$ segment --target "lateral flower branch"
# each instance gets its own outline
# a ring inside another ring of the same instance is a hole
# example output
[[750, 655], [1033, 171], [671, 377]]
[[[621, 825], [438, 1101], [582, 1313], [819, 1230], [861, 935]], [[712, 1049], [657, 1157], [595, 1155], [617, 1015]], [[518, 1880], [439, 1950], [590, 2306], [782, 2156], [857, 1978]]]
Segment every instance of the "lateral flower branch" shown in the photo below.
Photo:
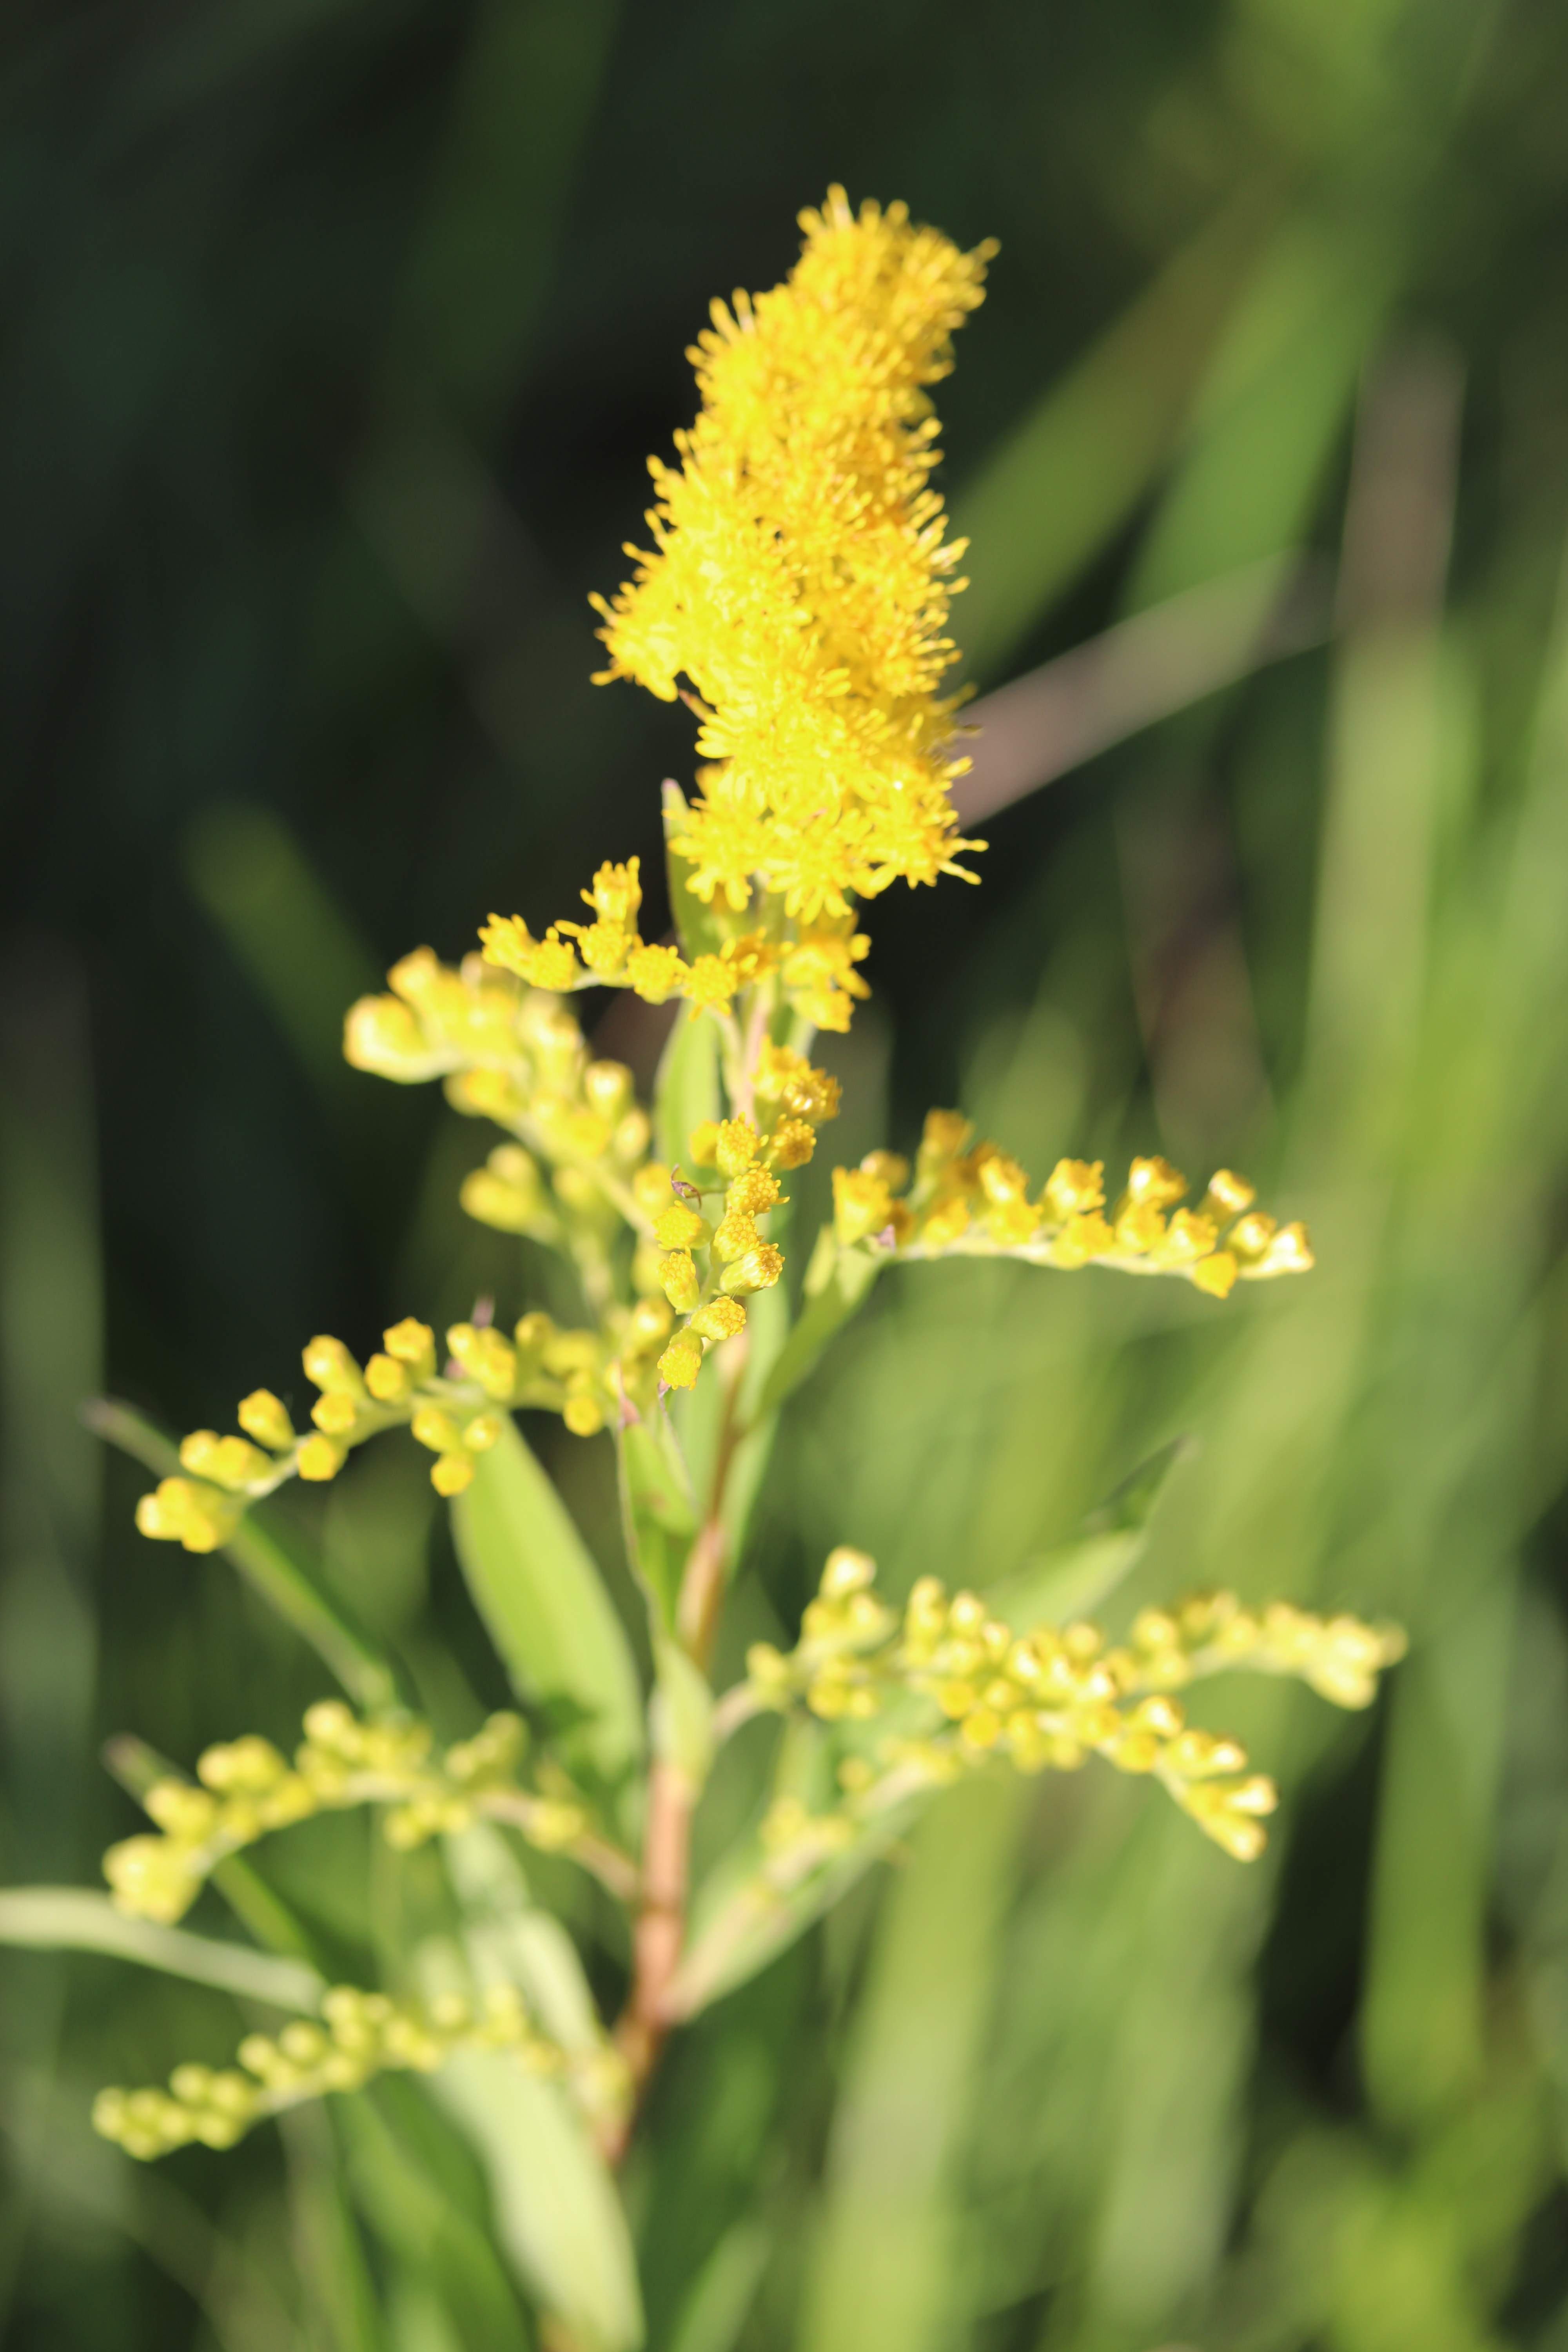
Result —
[[[1233, 1740], [1187, 1723], [1182, 1692], [1232, 1669], [1295, 1676], [1339, 1707], [1363, 1707], [1403, 1644], [1397, 1630], [1212, 1591], [1137, 1615], [1120, 1639], [1021, 1591], [952, 1592], [928, 1576], [896, 1601], [854, 1549], [835, 1550], [792, 1651], [753, 1646], [743, 1682], [717, 1697], [708, 1678], [714, 1631], [779, 1409], [884, 1270], [938, 1259], [1005, 1255], [1063, 1275], [1106, 1271], [1181, 1279], [1209, 1300], [1310, 1268], [1306, 1231], [1259, 1208], [1246, 1179], [1222, 1168], [1200, 1188], [1152, 1154], [1109, 1181], [1102, 1163], [1062, 1156], [1039, 1183], [956, 1110], [932, 1109], [912, 1159], [885, 1149], [832, 1172], [833, 1213], [788, 1285], [793, 1183], [840, 1108], [838, 1083], [811, 1058], [817, 1031], [845, 1031], [868, 992], [863, 908], [893, 885], [975, 878], [949, 795], [963, 761], [949, 618], [964, 544], [947, 537], [932, 399], [992, 257], [832, 188], [784, 286], [718, 304], [691, 353], [701, 406], [669, 461], [651, 460], [655, 498], [628, 583], [597, 605], [610, 679], [689, 704], [700, 762], [694, 793], [664, 792], [674, 940], [645, 939], [638, 861], [602, 864], [574, 913], [534, 933], [520, 914], [492, 914], [457, 967], [419, 947], [346, 1016], [349, 1062], [399, 1085], [441, 1080], [452, 1108], [499, 1132], [460, 1191], [468, 1215], [557, 1258], [578, 1306], [565, 1325], [534, 1307], [505, 1331], [477, 1313], [443, 1334], [409, 1317], [363, 1357], [321, 1335], [302, 1353], [315, 1397], [303, 1429], [264, 1387], [238, 1404], [237, 1432], [195, 1431], [136, 1517], [146, 1536], [222, 1551], [287, 1481], [331, 1482], [362, 1443], [403, 1429], [428, 1452], [474, 1595], [530, 1718], [535, 1765], [523, 1780], [524, 1722], [507, 1713], [443, 1748], [418, 1717], [315, 1705], [292, 1760], [260, 1737], [207, 1751], [195, 1784], [166, 1775], [143, 1792], [153, 1830], [112, 1848], [105, 1867], [118, 1905], [171, 1923], [258, 1841], [321, 1811], [371, 1806], [395, 1850], [434, 1841], [463, 1916], [467, 1841], [504, 1832], [580, 1864], [628, 1915], [632, 1961], [618, 2027], [598, 2022], [587, 2072], [533, 2022], [523, 1988], [474, 1979], [432, 2005], [416, 1954], [378, 1990], [335, 1992], [322, 2021], [241, 2045], [241, 2073], [178, 2068], [167, 2092], [105, 2093], [98, 2126], [140, 2157], [195, 2138], [218, 2147], [294, 2098], [355, 2087], [380, 2065], [439, 2066], [451, 2051], [510, 2053], [558, 2085], [611, 2159], [623, 2148], [664, 2036], [797, 1936], [950, 1782], [970, 1772], [1076, 1770], [1092, 1759], [1155, 1780], [1205, 1835], [1243, 1863], [1261, 1853], [1277, 1791]], [[613, 1444], [629, 1563], [647, 1610], [652, 1689], [597, 1569], [516, 1429], [517, 1412], [556, 1413], [572, 1436]], [[752, 1718], [792, 1718], [789, 1761], [731, 1853], [692, 1889], [689, 1820], [709, 1775], [734, 1765], [733, 1734]], [[589, 987], [681, 1003], [650, 1107], [622, 1064], [592, 1055], [569, 999]]]

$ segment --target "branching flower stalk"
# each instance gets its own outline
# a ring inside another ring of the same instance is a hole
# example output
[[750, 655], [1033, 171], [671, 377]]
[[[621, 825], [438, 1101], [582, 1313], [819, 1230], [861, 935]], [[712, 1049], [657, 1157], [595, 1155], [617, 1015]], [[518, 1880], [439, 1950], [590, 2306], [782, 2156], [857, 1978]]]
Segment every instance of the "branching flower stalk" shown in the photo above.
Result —
[[[302, 1364], [317, 1393], [305, 1430], [265, 1388], [238, 1404], [237, 1433], [198, 1430], [136, 1515], [143, 1534], [210, 1553], [288, 1481], [331, 1482], [362, 1443], [403, 1429], [429, 1452], [473, 1592], [536, 1725], [537, 1765], [523, 1780], [524, 1724], [507, 1713], [445, 1750], [406, 1713], [363, 1718], [331, 1699], [312, 1706], [292, 1762], [259, 1737], [207, 1751], [195, 1785], [164, 1777], [144, 1797], [154, 1831], [112, 1848], [105, 1866], [118, 1905], [163, 1923], [181, 1917], [225, 1861], [317, 1811], [372, 1805], [395, 1848], [438, 1839], [460, 1897], [462, 1840], [488, 1822], [583, 1865], [628, 1914], [632, 1961], [618, 2023], [591, 2032], [592, 2084], [492, 1981], [432, 2000], [409, 1982], [333, 1996], [324, 2021], [241, 2047], [242, 2074], [177, 2069], [169, 2092], [105, 2093], [99, 2126], [143, 2157], [194, 2137], [217, 2147], [293, 2097], [354, 2086], [379, 2064], [438, 2065], [449, 2048], [506, 2049], [557, 2078], [612, 2159], [622, 2152], [666, 2035], [797, 1937], [950, 1783], [970, 1773], [1075, 1771], [1092, 1759], [1152, 1779], [1232, 1858], [1256, 1859], [1277, 1794], [1235, 1741], [1187, 1723], [1180, 1693], [1231, 1669], [1297, 1677], [1339, 1707], [1363, 1707], [1403, 1644], [1396, 1630], [1211, 1591], [1138, 1616], [1119, 1640], [1012, 1582], [988, 1597], [922, 1579], [896, 1604], [857, 1549], [835, 1550], [792, 1650], [753, 1646], [743, 1682], [716, 1699], [708, 1680], [721, 1612], [778, 1412], [885, 1272], [938, 1259], [1003, 1255], [1062, 1275], [1096, 1268], [1184, 1281], [1208, 1300], [1311, 1266], [1306, 1231], [1260, 1210], [1247, 1181], [1223, 1168], [1198, 1189], [1156, 1155], [1108, 1182], [1104, 1165], [1063, 1156], [1040, 1183], [955, 1110], [932, 1110], [912, 1160], [886, 1149], [833, 1171], [833, 1214], [807, 1254], [793, 1312], [783, 1290], [791, 1185], [840, 1108], [838, 1083], [811, 1059], [817, 1030], [844, 1031], [868, 992], [862, 907], [893, 884], [973, 877], [948, 793], [963, 766], [947, 624], [963, 545], [946, 537], [931, 389], [952, 366], [952, 335], [980, 301], [989, 257], [832, 190], [784, 286], [719, 306], [692, 353], [702, 406], [670, 465], [655, 459], [649, 546], [601, 614], [606, 668], [697, 715], [698, 792], [665, 791], [674, 940], [645, 938], [638, 861], [600, 866], [576, 914], [533, 933], [521, 915], [492, 915], [459, 966], [418, 948], [346, 1016], [350, 1063], [401, 1085], [442, 1080], [451, 1106], [500, 1131], [460, 1193], [471, 1217], [558, 1255], [582, 1299], [571, 1328], [533, 1309], [505, 1332], [478, 1314], [443, 1334], [409, 1317], [363, 1360], [333, 1336], [310, 1339]], [[646, 1601], [655, 1685], [646, 1697], [599, 1576], [515, 1429], [518, 1410], [556, 1413], [574, 1437], [614, 1442], [628, 1559]], [[809, 1782], [775, 1783], [735, 1848], [699, 1889], [690, 1886], [692, 1810], [744, 1724], [789, 1717]], [[681, 1004], [650, 1108], [622, 1065], [592, 1055], [569, 999], [605, 987]]]

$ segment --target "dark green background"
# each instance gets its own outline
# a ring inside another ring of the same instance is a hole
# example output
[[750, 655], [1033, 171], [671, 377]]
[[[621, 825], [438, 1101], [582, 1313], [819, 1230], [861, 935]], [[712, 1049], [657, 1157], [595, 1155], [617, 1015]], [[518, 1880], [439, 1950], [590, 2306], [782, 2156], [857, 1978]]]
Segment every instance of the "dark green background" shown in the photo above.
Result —
[[[926, 1104], [960, 1099], [1043, 1174], [1059, 1151], [1241, 1158], [1320, 1238], [1320, 1275], [1215, 1308], [1174, 1286], [948, 1268], [891, 1286], [785, 1429], [739, 1629], [790, 1622], [828, 1543], [867, 1542], [890, 1582], [1005, 1573], [1177, 1428], [1201, 1435], [1136, 1597], [1205, 1581], [1405, 1615], [1416, 1644], [1386, 1722], [1244, 1691], [1215, 1702], [1285, 1785], [1276, 1860], [1243, 1874], [1128, 1785], [965, 1791], [897, 1875], [700, 2028], [668, 2069], [631, 2180], [658, 2347], [1142, 2351], [1175, 2335], [1223, 2349], [1563, 2347], [1568, 2129], [1568, 1661], [1559, 1499], [1568, 1444], [1563, 1099], [1568, 1074], [1568, 817], [1559, 580], [1568, 502], [1568, 19], [1545, 2], [1233, 0], [1233, 5], [606, 5], [606, 0], [56, 5], [16, 6], [4, 33], [4, 965], [3, 1879], [87, 1882], [134, 1814], [91, 1759], [128, 1727], [180, 1758], [248, 1727], [286, 1741], [317, 1673], [216, 1566], [135, 1538], [137, 1476], [75, 1430], [75, 1401], [105, 1384], [178, 1427], [218, 1422], [249, 1386], [297, 1387], [300, 1342], [519, 1293], [516, 1263], [458, 1216], [455, 1184], [483, 1147], [431, 1091], [397, 1096], [337, 1061], [342, 1006], [418, 940], [455, 958], [492, 908], [550, 920], [605, 855], [657, 860], [658, 780], [691, 768], [687, 714], [595, 687], [589, 589], [614, 587], [645, 499], [644, 460], [690, 413], [684, 351], [714, 292], [773, 282], [830, 178], [1003, 251], [942, 400], [950, 503], [974, 540], [954, 629], [984, 690], [1168, 595], [1286, 546], [1339, 558], [1354, 447], [1371, 538], [1340, 599], [1342, 635], [1138, 737], [992, 822], [984, 889], [893, 895], [872, 910], [874, 1005], [840, 1056], [854, 1098], [832, 1158], [911, 1138]], [[135, 2175], [85, 2131], [91, 2088], [230, 2046], [233, 2006], [99, 1962], [9, 1958], [0, 2030], [0, 2326], [18, 2348], [335, 2346], [423, 2352], [508, 2339], [354, 2300], [363, 2207], [333, 2199], [320, 2145], [185, 2155]], [[501, 1696], [410, 1452], [334, 1489], [321, 1532], [343, 1588], [410, 1652], [437, 1717]], [[353, 1856], [301, 1840], [278, 1877], [353, 1960]], [[613, 1552], [605, 1446], [552, 1448], [591, 1538]], [[1419, 513], [1377, 504], [1378, 471], [1411, 452]]]

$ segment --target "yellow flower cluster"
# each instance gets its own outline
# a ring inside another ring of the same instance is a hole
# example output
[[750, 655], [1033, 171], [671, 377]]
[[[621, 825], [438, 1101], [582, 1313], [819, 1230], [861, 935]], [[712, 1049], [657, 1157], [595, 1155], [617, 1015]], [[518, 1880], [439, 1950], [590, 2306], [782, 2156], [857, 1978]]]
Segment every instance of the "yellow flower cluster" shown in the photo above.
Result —
[[437, 1375], [434, 1332], [410, 1318], [384, 1333], [384, 1348], [361, 1366], [341, 1339], [321, 1334], [303, 1349], [303, 1370], [321, 1393], [311, 1410], [312, 1430], [300, 1436], [282, 1402], [269, 1390], [254, 1391], [237, 1409], [243, 1437], [200, 1429], [184, 1439], [179, 1453], [185, 1475], [166, 1477], [137, 1505], [136, 1524], [143, 1535], [209, 1552], [229, 1541], [247, 1507], [296, 1475], [318, 1484], [336, 1477], [352, 1448], [386, 1429], [404, 1426], [437, 1456], [430, 1475], [437, 1492], [449, 1497], [463, 1491], [473, 1477], [476, 1459], [500, 1437], [500, 1412], [526, 1406], [559, 1412], [574, 1434], [592, 1435], [604, 1426], [621, 1383], [647, 1382], [653, 1360], [673, 1320], [661, 1300], [650, 1298], [616, 1312], [612, 1339], [588, 1329], [561, 1329], [542, 1312], [522, 1317], [510, 1339], [491, 1327], [459, 1322], [445, 1335], [451, 1360]]
[[199, 1787], [172, 1777], [154, 1782], [142, 1802], [162, 1833], [136, 1835], [110, 1848], [103, 1869], [120, 1909], [168, 1925], [183, 1917], [217, 1864], [266, 1835], [319, 1812], [373, 1803], [388, 1806], [384, 1832], [392, 1845], [406, 1850], [438, 1833], [464, 1830], [478, 1817], [507, 1821], [542, 1851], [566, 1851], [583, 1840], [589, 1825], [581, 1808], [520, 1787], [514, 1773], [525, 1744], [525, 1727], [513, 1714], [493, 1715], [476, 1737], [437, 1753], [428, 1726], [411, 1718], [364, 1724], [339, 1701], [321, 1701], [305, 1714], [305, 1738], [290, 1764], [268, 1740], [253, 1736], [207, 1749], [197, 1762]]
[[703, 406], [690, 431], [678, 435], [679, 468], [650, 459], [657, 500], [647, 520], [655, 543], [611, 604], [595, 598], [610, 661], [599, 682], [627, 677], [668, 701], [689, 681], [700, 720], [704, 790], [671, 845], [690, 863], [697, 895], [745, 908], [755, 881], [805, 919], [847, 913], [851, 898], [958, 872], [957, 853], [984, 845], [959, 840], [948, 793], [956, 699], [938, 691], [957, 654], [945, 632], [963, 541], [944, 543], [945, 515], [930, 477], [940, 457], [929, 388], [952, 370], [952, 335], [981, 300], [989, 244], [966, 256], [938, 233], [911, 226], [905, 206], [866, 204], [857, 217], [837, 186], [821, 210], [803, 213], [803, 257], [784, 286], [713, 311], [691, 353]]
[[[686, 1319], [658, 1360], [661, 1381], [675, 1389], [694, 1386], [707, 1349], [745, 1328], [744, 1297], [776, 1284], [784, 1264], [782, 1253], [763, 1236], [759, 1221], [784, 1202], [777, 1173], [806, 1163], [815, 1150], [816, 1125], [837, 1115], [838, 1084], [793, 1050], [764, 1042], [752, 1084], [756, 1115], [703, 1123], [689, 1137], [689, 1156], [699, 1177], [718, 1176], [718, 1184], [679, 1185], [670, 1205], [655, 1221], [654, 1233], [662, 1251], [658, 1275], [668, 1305]], [[716, 1224], [702, 1214], [696, 1202], [722, 1193], [722, 1213]]]
[[346, 1986], [331, 1989], [321, 2000], [322, 2026], [301, 2019], [289, 2023], [276, 2039], [253, 2032], [239, 2045], [239, 2068], [217, 2071], [191, 2063], [174, 2069], [167, 2090], [108, 2088], [99, 2094], [91, 2114], [95, 2129], [136, 2158], [148, 2161], [195, 2141], [217, 2150], [231, 2147], [258, 2120], [327, 2094], [355, 2091], [378, 2072], [398, 2069], [435, 2072], [461, 2046], [508, 2052], [531, 2074], [559, 2074], [565, 2064], [561, 2052], [537, 2033], [516, 1988], [505, 1982], [489, 1985], [476, 2000], [450, 1991], [421, 2006]]
[[[1404, 1654], [1398, 1628], [1369, 1626], [1346, 1614], [1326, 1621], [1282, 1604], [1251, 1612], [1228, 1592], [1192, 1596], [1170, 1612], [1145, 1611], [1135, 1622], [1128, 1645], [1110, 1648], [1095, 1625], [1037, 1626], [1020, 1634], [970, 1591], [950, 1595], [935, 1577], [916, 1583], [900, 1620], [874, 1590], [875, 1563], [846, 1547], [830, 1555], [795, 1649], [787, 1655], [763, 1643], [747, 1652], [747, 1681], [731, 1715], [803, 1704], [823, 1722], [872, 1720], [905, 1692], [925, 1696], [952, 1727], [931, 1737], [885, 1741], [882, 1776], [865, 1756], [847, 1758], [840, 1777], [851, 1801], [842, 1819], [849, 1827], [886, 1808], [889, 1788], [903, 1790], [912, 1779], [943, 1780], [999, 1753], [1025, 1772], [1078, 1769], [1095, 1752], [1123, 1771], [1152, 1775], [1209, 1836], [1239, 1860], [1256, 1859], [1267, 1843], [1261, 1820], [1277, 1803], [1273, 1781], [1246, 1772], [1247, 1758], [1237, 1741], [1188, 1727], [1171, 1689], [1234, 1666], [1300, 1677], [1333, 1704], [1352, 1708], [1371, 1703], [1377, 1672]], [[763, 1845], [790, 1844], [784, 1818], [771, 1818]], [[803, 1820], [798, 1833], [822, 1843], [825, 1819]]]
[[1314, 1262], [1305, 1227], [1298, 1223], [1282, 1226], [1254, 1207], [1252, 1185], [1226, 1169], [1216, 1172], [1194, 1209], [1175, 1207], [1191, 1190], [1186, 1178], [1160, 1158], [1134, 1159], [1121, 1194], [1107, 1207], [1101, 1163], [1061, 1160], [1033, 1201], [1026, 1171], [991, 1141], [970, 1146], [971, 1126], [955, 1112], [936, 1110], [928, 1115], [911, 1190], [908, 1160], [888, 1151], [872, 1152], [854, 1170], [834, 1171], [835, 1227], [841, 1244], [875, 1242], [901, 1258], [1004, 1255], [1072, 1271], [1094, 1262], [1127, 1272], [1179, 1275], [1212, 1297], [1226, 1297], [1237, 1279], [1255, 1281], [1308, 1270]]
[[484, 961], [537, 989], [563, 992], [594, 985], [626, 987], [654, 1005], [677, 996], [690, 1001], [693, 1018], [705, 1012], [726, 1013], [737, 993], [775, 975], [785, 1002], [814, 1027], [847, 1031], [855, 1002], [869, 995], [868, 987], [855, 967], [869, 953], [869, 938], [855, 930], [851, 916], [821, 914], [811, 924], [795, 921], [773, 901], [763, 909], [768, 928], [737, 931], [688, 962], [676, 946], [644, 942], [636, 926], [641, 903], [640, 861], [634, 857], [624, 866], [603, 865], [583, 898], [595, 917], [589, 925], [565, 920], [551, 925], [542, 939], [535, 940], [521, 916], [492, 916], [480, 932]]

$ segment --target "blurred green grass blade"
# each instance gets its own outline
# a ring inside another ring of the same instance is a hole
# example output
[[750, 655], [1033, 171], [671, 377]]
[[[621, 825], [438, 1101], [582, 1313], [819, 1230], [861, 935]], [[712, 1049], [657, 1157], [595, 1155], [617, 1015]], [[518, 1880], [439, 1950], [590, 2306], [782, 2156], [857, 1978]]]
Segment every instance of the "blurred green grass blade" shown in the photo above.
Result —
[[396, 2352], [408, 2352], [409, 2302], [420, 2306], [417, 2321], [426, 2328], [445, 2329], [443, 2340], [463, 2352], [510, 2352], [524, 2337], [524, 2321], [513, 2286], [485, 2231], [450, 2192], [448, 2184], [436, 2179], [408, 2139], [389, 2123], [375, 2098], [343, 2101], [336, 2121], [345, 2147], [350, 2193], [388, 2255], [403, 2271], [403, 2291], [389, 2297], [389, 2321]]
[[930, 2352], [961, 2340], [960, 2169], [976, 2088], [976, 2062], [990, 2014], [1012, 1880], [1013, 1855], [1028, 1792], [1015, 1777], [989, 1777], [946, 1793], [914, 1834], [912, 1859], [889, 1887], [879, 1922], [868, 1982], [845, 2064], [805, 2293], [800, 2352]]
[[382, 984], [378, 961], [354, 929], [279, 815], [258, 805], [229, 801], [210, 808], [190, 828], [184, 843], [185, 867], [193, 890], [268, 1004], [330, 1115], [336, 1118], [354, 1085], [342, 1055], [342, 1017], [354, 999]]
[[489, 2180], [496, 2237], [524, 2289], [559, 2320], [582, 2352], [637, 2352], [645, 2335], [635, 2259], [616, 2186], [559, 2084], [527, 2076], [508, 2058], [470, 2050], [453, 2058], [431, 2084], [439, 2104], [460, 2126], [483, 2163]]
[[1474, 2095], [1483, 2077], [1489, 1892], [1489, 1857], [1510, 1685], [1510, 1653], [1514, 1617], [1513, 1577], [1500, 1565], [1462, 1614], [1419, 1643], [1394, 1680], [1380, 1791], [1366, 1981], [1360, 2020], [1361, 2062], [1374, 2112], [1394, 2130], [1416, 2133]]
[[326, 1985], [312, 1968], [121, 1913], [107, 1894], [68, 1886], [0, 1889], [0, 1944], [40, 1949], [92, 1951], [109, 1955], [293, 2011], [315, 2014]]
[[[401, 1669], [336, 1597], [329, 1595], [323, 1572], [306, 1558], [302, 1538], [258, 1505], [248, 1509], [223, 1550], [255, 1591], [313, 1648], [360, 1709], [374, 1714], [408, 1700], [412, 1694]], [[177, 1447], [143, 1416], [117, 1399], [94, 1399], [81, 1407], [81, 1416], [89, 1429], [160, 1476], [180, 1474]]]
[[953, 532], [968, 539], [971, 582], [956, 612], [955, 625], [972, 674], [994, 677], [1054, 599], [1123, 525], [1168, 455], [1216, 336], [1268, 232], [1274, 206], [1265, 191], [1250, 188], [1184, 247], [1093, 349], [1057, 383], [953, 503]]
[[1160, 602], [1296, 544], [1308, 526], [1325, 467], [1354, 401], [1362, 362], [1395, 285], [1394, 257], [1364, 222], [1337, 234], [1308, 215], [1286, 223], [1226, 321], [1195, 406], [1190, 440], [1141, 550], [1128, 602], [1136, 609]]
[[509, 1416], [497, 1445], [479, 1457], [473, 1482], [451, 1507], [454, 1539], [469, 1591], [517, 1692], [542, 1709], [567, 1769], [612, 1791], [620, 1789], [641, 1759], [644, 1748], [643, 1698], [630, 1645], [596, 1566], [558, 1493]]
[[733, 2224], [713, 2249], [672, 2322], [668, 2352], [731, 2352], [746, 2325], [773, 2246], [771, 2233], [760, 2221], [747, 2218]]
[[277, 2121], [288, 2158], [292, 2249], [304, 2284], [314, 2338], [331, 2345], [333, 2352], [392, 2352], [365, 2248], [347, 2198], [331, 2117], [322, 2105], [308, 2105], [282, 2114]]
[[1021, 1633], [1040, 1622], [1059, 1625], [1094, 1611], [1115, 1591], [1134, 1567], [1147, 1546], [1152, 1513], [1173, 1469], [1194, 1451], [1192, 1439], [1183, 1436], [1172, 1441], [1135, 1469], [1084, 1522], [1070, 1541], [987, 1590], [985, 1599], [997, 1616]]
[[689, 1135], [699, 1123], [720, 1117], [721, 1108], [718, 1031], [709, 1017], [694, 1018], [682, 1007], [679, 1012], [660, 1059], [654, 1094], [654, 1120], [658, 1153], [671, 1169], [689, 1171]]
[[575, 1945], [559, 1920], [531, 1899], [527, 1880], [513, 1847], [493, 1827], [480, 1823], [443, 1841], [448, 1874], [462, 1913], [468, 1948], [481, 1958], [496, 1957], [502, 1973], [517, 1983], [550, 2039], [571, 2055], [588, 2055], [599, 2046], [603, 2034], [597, 2009]]
[[513, 399], [556, 255], [564, 198], [599, 89], [618, 14], [615, 0], [482, 0], [470, 18], [467, 43], [450, 89], [447, 120], [409, 254], [384, 365], [391, 390], [437, 400], [468, 430], [488, 445]]

